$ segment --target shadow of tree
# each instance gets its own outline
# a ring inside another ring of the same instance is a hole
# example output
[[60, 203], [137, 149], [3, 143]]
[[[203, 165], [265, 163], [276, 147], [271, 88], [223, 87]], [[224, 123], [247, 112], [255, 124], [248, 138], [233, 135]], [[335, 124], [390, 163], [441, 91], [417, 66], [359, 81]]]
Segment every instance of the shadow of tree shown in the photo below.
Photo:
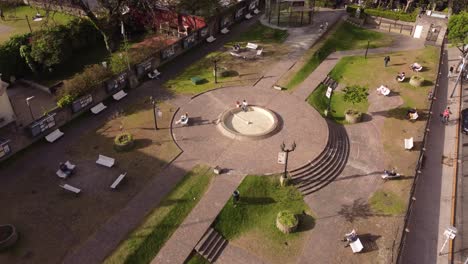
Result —
[[345, 218], [345, 220], [352, 223], [353, 222], [358, 218], [360, 218], [367, 219], [368, 217], [377, 216], [389, 216], [385, 214], [378, 214], [373, 212], [369, 204], [364, 199], [360, 198], [359, 198], [355, 200], [354, 200], [353, 204], [349, 205], [342, 205], [342, 208], [336, 213], [339, 215]]

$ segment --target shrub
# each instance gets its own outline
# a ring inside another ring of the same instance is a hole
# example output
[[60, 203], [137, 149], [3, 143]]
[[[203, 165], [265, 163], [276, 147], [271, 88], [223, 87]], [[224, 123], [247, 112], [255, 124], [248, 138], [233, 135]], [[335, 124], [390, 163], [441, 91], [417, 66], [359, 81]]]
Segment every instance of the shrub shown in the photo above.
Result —
[[348, 86], [343, 90], [345, 94], [344, 93], [344, 98], [343, 98], [345, 102], [350, 102], [354, 105], [362, 102], [367, 101], [368, 92], [366, 91], [369, 90], [365, 87], [354, 85], [352, 86]]
[[70, 45], [71, 41], [66, 31], [66, 27], [61, 25], [51, 29], [39, 31], [34, 33], [31, 42], [31, 50], [30, 54], [34, 61], [40, 65], [41, 65], [43, 70], [48, 69], [65, 61], [70, 57], [71, 53]]
[[358, 8], [360, 8], [361, 12], [359, 16], [359, 18], [364, 18], [364, 8], [356, 5], [349, 5], [346, 7], [346, 11], [351, 14], [354, 18]]
[[31, 72], [27, 64], [20, 54], [20, 50], [21, 46], [25, 45], [29, 45], [29, 39], [32, 35], [28, 33], [29, 34], [16, 35], [12, 37], [6, 42], [0, 45], [0, 71], [5, 79], [9, 79], [11, 75], [12, 76], [21, 76], [26, 75], [31, 73]]
[[112, 72], [112, 73], [117, 74], [122, 72], [126, 70], [127, 68], [127, 54], [124, 53], [126, 52], [119, 52], [113, 54], [110, 59], [110, 68]]
[[118, 135], [117, 135], [114, 140], [114, 146], [117, 151], [127, 151], [133, 148], [134, 144], [134, 142], [132, 134], [128, 133], [123, 133]]
[[416, 75], [413, 75], [410, 79], [409, 83], [413, 86], [418, 87], [422, 86], [424, 82], [424, 78]]
[[290, 211], [286, 210], [278, 213], [276, 220], [276, 224], [277, 228], [281, 230], [282, 232], [287, 234], [291, 233], [295, 231], [298, 225], [298, 218]]
[[104, 81], [112, 76], [112, 72], [108, 69], [98, 64], [87, 66], [82, 73], [77, 74], [72, 78], [65, 81], [63, 87], [59, 90], [58, 101], [62, 104], [61, 107], [62, 107], [71, 103], [70, 98], [75, 98], [89, 93]]
[[70, 94], [66, 94], [57, 101], [57, 106], [61, 108], [62, 108], [66, 106], [71, 104], [76, 98], [77, 97]]

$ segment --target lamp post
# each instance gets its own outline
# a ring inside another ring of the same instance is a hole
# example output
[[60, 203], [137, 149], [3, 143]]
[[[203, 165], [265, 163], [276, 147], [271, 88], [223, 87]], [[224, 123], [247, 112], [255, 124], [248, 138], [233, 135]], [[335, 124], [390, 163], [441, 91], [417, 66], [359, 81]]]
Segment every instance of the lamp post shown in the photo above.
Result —
[[215, 58], [212, 60], [214, 64], [214, 70], [215, 84], [217, 83], [217, 62], [220, 60], [216, 58]]
[[150, 101], [152, 105], [153, 109], [154, 121], [155, 130], [158, 130], [159, 129], [157, 123], [157, 114], [156, 112], [157, 110], [159, 115], [159, 108], [157, 106], [157, 102], [152, 95], [151, 97], [150, 95]]
[[34, 100], [34, 96], [33, 96], [26, 98], [26, 102], [28, 106], [32, 120], [35, 121], [35, 120], [31, 107], [30, 102], [33, 98]]
[[131, 70], [130, 67], [128, 52], [128, 43], [126, 34], [123, 21], [121, 21], [121, 34], [123, 35], [124, 41], [124, 46], [126, 55], [126, 59], [127, 65], [129, 71]]
[[365, 59], [367, 59], [368, 49], [369, 51], [370, 40], [368, 40], [367, 46], [365, 54]]
[[286, 154], [285, 161], [284, 173], [283, 174], [280, 180], [282, 187], [284, 184], [284, 182], [287, 178], [287, 174], [288, 158], [289, 152], [290, 152], [294, 151], [296, 147], [296, 143], [294, 141], [290, 148], [286, 148], [285, 143], [283, 142], [280, 147], [282, 151]]

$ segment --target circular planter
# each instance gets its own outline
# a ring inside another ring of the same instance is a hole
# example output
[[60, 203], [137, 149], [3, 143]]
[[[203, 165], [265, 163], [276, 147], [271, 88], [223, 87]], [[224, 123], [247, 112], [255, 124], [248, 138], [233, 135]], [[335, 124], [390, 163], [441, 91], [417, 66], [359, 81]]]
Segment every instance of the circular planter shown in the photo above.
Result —
[[409, 82], [410, 84], [411, 85], [415, 87], [421, 87], [424, 82], [424, 78], [419, 76], [418, 76], [415, 75], [411, 77]]
[[298, 219], [292, 212], [288, 211], [282, 211], [278, 213], [276, 220], [276, 225], [279, 230], [286, 234], [288, 234], [294, 232], [297, 228], [299, 223]]
[[12, 225], [0, 225], [0, 250], [3, 250], [15, 244], [18, 239], [18, 234], [15, 227]]
[[347, 110], [345, 113], [345, 119], [348, 123], [353, 124], [360, 122], [362, 120], [362, 116], [363, 116], [361, 112], [353, 110]]
[[133, 148], [134, 144], [134, 142], [132, 134], [128, 133], [123, 133], [118, 135], [117, 135], [114, 140], [114, 146], [117, 151], [127, 151]]

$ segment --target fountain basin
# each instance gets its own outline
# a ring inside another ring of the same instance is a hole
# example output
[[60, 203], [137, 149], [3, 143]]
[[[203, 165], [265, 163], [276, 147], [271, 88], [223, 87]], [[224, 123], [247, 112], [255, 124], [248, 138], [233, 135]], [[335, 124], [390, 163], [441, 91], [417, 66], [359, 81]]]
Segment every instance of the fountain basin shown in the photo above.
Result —
[[278, 119], [276, 114], [271, 110], [258, 106], [249, 106], [248, 111], [244, 111], [240, 108], [234, 108], [224, 111], [221, 115], [217, 126], [223, 135], [233, 139], [244, 140], [257, 140], [266, 138], [274, 134], [278, 127]]

